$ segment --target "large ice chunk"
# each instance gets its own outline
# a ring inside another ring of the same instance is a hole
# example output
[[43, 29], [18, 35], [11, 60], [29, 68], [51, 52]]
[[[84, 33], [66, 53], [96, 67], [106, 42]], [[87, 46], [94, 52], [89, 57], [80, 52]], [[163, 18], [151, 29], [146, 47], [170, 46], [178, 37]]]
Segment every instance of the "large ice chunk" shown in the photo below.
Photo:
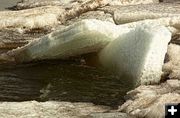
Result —
[[25, 62], [34, 60], [53, 59], [66, 59], [70, 57], [81, 55], [86, 53], [95, 52], [96, 52], [105, 47], [108, 43], [114, 39], [115, 39], [120, 35], [129, 31], [130, 31], [130, 28], [122, 27], [123, 28], [118, 28], [115, 24], [108, 22], [92, 19], [90, 20], [84, 20], [80, 22], [74, 24], [58, 31], [52, 32], [53, 33], [47, 35], [40, 39], [34, 41], [27, 45], [23, 47], [9, 52], [8, 55], [12, 56], [14, 57], [16, 61]]
[[167, 28], [163, 26], [159, 26], [151, 24], [140, 24], [142, 25], [135, 26], [137, 27], [126, 34], [121, 35], [116, 39], [108, 44], [99, 54], [100, 61], [102, 65], [109, 68], [114, 70], [115, 72], [119, 74], [120, 78], [125, 79], [128, 81], [131, 81], [133, 85], [139, 84], [143, 84], [158, 83], [160, 80], [162, 72], [162, 67], [164, 60], [165, 54], [167, 51], [167, 45], [171, 38], [171, 34]]

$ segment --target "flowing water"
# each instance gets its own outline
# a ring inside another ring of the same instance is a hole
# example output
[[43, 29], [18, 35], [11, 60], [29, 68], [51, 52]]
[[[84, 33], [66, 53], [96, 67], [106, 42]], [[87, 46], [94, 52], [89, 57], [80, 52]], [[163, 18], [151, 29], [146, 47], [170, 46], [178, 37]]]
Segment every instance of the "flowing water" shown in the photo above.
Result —
[[59, 60], [54, 61], [46, 61], [34, 63], [17, 65], [0, 65], [0, 101], [17, 101], [36, 100], [40, 101], [55, 100], [59, 101], [82, 102], [91, 102], [97, 104], [106, 105], [116, 107], [124, 102], [124, 96], [130, 88], [126, 82], [126, 84], [120, 79], [116, 76], [110, 72], [106, 71], [105, 69], [85, 66], [80, 65], [73, 62], [63, 62]]

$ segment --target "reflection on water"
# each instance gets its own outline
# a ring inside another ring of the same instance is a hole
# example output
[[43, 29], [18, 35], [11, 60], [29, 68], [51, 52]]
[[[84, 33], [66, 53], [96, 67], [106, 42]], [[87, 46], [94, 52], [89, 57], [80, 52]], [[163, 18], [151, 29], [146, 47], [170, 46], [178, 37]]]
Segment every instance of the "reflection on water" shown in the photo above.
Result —
[[33, 99], [43, 101], [50, 100], [69, 101], [73, 102], [77, 101], [84, 102], [92, 102], [96, 104], [100, 104], [112, 106], [116, 106], [124, 101], [123, 97], [129, 89], [128, 83], [126, 84], [109, 72], [108, 72], [103, 69], [99, 69], [91, 67], [87, 67], [76, 64], [76, 65], [70, 62], [66, 62], [54, 61], [49, 62], [41, 62], [30, 64], [18, 65], [14, 66], [12, 65], [6, 66], [0, 65], [0, 81], [4, 82], [6, 85], [0, 85], [0, 100], [18, 101], [31, 100]]

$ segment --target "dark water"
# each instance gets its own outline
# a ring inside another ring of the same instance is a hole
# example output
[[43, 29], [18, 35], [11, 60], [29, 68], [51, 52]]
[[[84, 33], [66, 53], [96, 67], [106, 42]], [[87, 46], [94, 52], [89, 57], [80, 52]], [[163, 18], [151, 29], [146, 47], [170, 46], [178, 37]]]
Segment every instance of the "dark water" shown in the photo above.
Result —
[[120, 79], [116, 76], [109, 72], [101, 68], [97, 68], [84, 66], [70, 62], [48, 61], [40, 62], [31, 64], [15, 65], [0, 65], [0, 101], [16, 101], [37, 100], [41, 101], [54, 100], [62, 101], [81, 102], [91, 102], [97, 104], [106, 105], [110, 106], [115, 107], [124, 102], [124, 96], [130, 88], [126, 82], [126, 84]]
[[17, 2], [21, 0], [0, 0], [0, 10], [4, 10], [9, 7], [11, 7], [15, 5], [16, 5]]

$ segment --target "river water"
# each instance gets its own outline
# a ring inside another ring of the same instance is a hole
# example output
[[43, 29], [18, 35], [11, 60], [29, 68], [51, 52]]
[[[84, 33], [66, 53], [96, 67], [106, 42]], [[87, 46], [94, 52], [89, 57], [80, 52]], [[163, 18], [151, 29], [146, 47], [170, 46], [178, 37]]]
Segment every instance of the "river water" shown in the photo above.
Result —
[[47, 61], [31, 63], [27, 64], [15, 65], [0, 65], [0, 101], [17, 101], [36, 100], [41, 101], [54, 100], [59, 101], [82, 102], [91, 102], [97, 104], [106, 105], [116, 107], [124, 102], [124, 96], [126, 92], [130, 90], [130, 86], [121, 79], [116, 76], [110, 72], [102, 68], [97, 68], [93, 67], [83, 66], [74, 62], [67, 62], [69, 61], [64, 62], [60, 60], [54, 61]]
[[4, 10], [9, 7], [11, 7], [15, 5], [16, 5], [17, 2], [21, 0], [0, 0], [0, 10]]

